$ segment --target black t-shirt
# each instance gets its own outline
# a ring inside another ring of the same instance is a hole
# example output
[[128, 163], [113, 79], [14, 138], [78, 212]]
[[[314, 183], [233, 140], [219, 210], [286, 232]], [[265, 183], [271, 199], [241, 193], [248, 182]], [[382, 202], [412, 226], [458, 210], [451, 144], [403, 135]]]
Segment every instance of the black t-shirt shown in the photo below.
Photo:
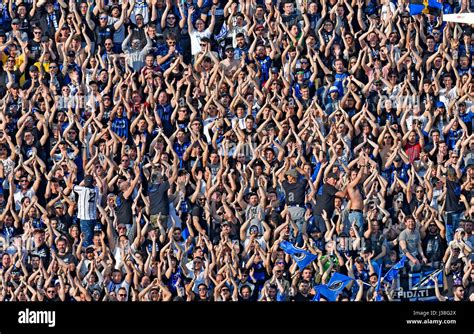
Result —
[[36, 42], [35, 40], [31, 40], [28, 44], [28, 48], [33, 57], [34, 61], [38, 60], [41, 55], [41, 42]]
[[169, 205], [168, 190], [170, 187], [169, 181], [165, 177], [164, 181], [160, 184], [156, 183], [149, 183], [148, 191], [150, 199], [150, 215], [156, 215], [161, 212], [162, 215], [169, 215]]
[[74, 255], [71, 254], [73, 253], [67, 253], [63, 255], [57, 254], [57, 257], [62, 260], [67, 264], [68, 264], [72, 263], [77, 264], [77, 261]]
[[120, 193], [116, 198], [116, 212], [118, 219], [118, 224], [131, 224], [132, 222], [132, 204], [133, 202], [131, 196], [127, 199], [125, 199], [122, 192], [120, 192]]
[[322, 211], [324, 210], [329, 214], [333, 212], [334, 210], [334, 201], [335, 195], [338, 191], [335, 187], [329, 184], [324, 184], [322, 188], [322, 194], [318, 195], [317, 202], [315, 206], [314, 213], [315, 216], [321, 216]]
[[290, 183], [286, 180], [282, 181], [282, 185], [284, 189], [286, 197], [286, 202], [288, 206], [300, 205], [304, 205], [305, 197], [305, 191], [307, 183], [306, 179], [303, 180], [295, 183]]
[[306, 297], [299, 292], [293, 297], [292, 297], [291, 301], [302, 302], [306, 301], [310, 301], [312, 299], [311, 295], [306, 296]]
[[462, 285], [463, 271], [461, 270], [462, 271], [455, 272], [451, 271], [450, 273], [446, 274], [446, 278], [448, 287], [448, 292], [447, 296], [449, 297], [453, 297], [453, 286], [456, 285]]
[[417, 209], [419, 207], [423, 204], [423, 202], [418, 200], [415, 196], [410, 202], [409, 204], [410, 212], [413, 214]]
[[113, 25], [109, 25], [104, 27], [97, 26], [96, 31], [96, 41], [97, 45], [101, 45], [103, 48], [106, 39], [113, 39], [113, 36], [116, 30], [115, 29]]
[[431, 262], [440, 261], [445, 251], [445, 241], [441, 237], [439, 233], [434, 234], [427, 234], [422, 241], [422, 247], [426, 257]]
[[50, 249], [44, 242], [42, 245], [35, 249], [34, 247], [30, 254], [39, 256], [40, 258], [43, 262], [44, 267], [47, 267], [49, 264], [51, 255], [50, 253]]
[[69, 229], [71, 226], [73, 222], [73, 218], [68, 214], [66, 213], [65, 215], [61, 216], [56, 216], [56, 217], [58, 221], [57, 228], [56, 228], [60, 233], [67, 234]]
[[194, 217], [198, 217], [199, 219], [199, 224], [203, 230], [204, 229], [208, 234], [209, 236], [210, 232], [204, 218], [204, 208], [198, 205], [194, 205], [194, 206], [191, 212], [191, 215], [194, 219]]
[[446, 182], [447, 191], [446, 196], [446, 209], [445, 207], [446, 212], [457, 212], [465, 210], [463, 205], [459, 203], [460, 199], [461, 191], [461, 187], [459, 183], [447, 179]]

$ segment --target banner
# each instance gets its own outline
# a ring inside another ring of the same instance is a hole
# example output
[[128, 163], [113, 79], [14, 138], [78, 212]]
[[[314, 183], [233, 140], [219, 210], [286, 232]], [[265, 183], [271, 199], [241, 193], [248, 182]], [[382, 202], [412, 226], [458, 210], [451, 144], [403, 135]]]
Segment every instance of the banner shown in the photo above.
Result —
[[474, 24], [474, 13], [461, 13], [459, 14], [444, 14], [443, 17], [443, 21], [448, 22], [463, 23], [470, 24]]
[[399, 282], [398, 289], [395, 290], [393, 297], [395, 301], [436, 301], [438, 300], [435, 293], [433, 280], [427, 279], [430, 275], [435, 274], [438, 278], [438, 283], [440, 290], [443, 290], [443, 270], [431, 270], [425, 272], [399, 276]]

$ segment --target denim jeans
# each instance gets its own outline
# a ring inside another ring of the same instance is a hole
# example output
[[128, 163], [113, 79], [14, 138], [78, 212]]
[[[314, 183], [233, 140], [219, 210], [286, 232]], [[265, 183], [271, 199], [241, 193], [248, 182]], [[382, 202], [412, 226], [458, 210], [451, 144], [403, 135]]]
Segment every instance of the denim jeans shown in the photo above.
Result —
[[459, 226], [462, 212], [448, 212], [445, 214], [446, 228], [446, 239], [448, 243], [449, 244], [454, 238], [454, 233]]
[[80, 220], [80, 228], [82, 233], [84, 233], [84, 238], [83, 247], [86, 247], [92, 244], [92, 241], [94, 233], [94, 228], [96, 224], [96, 219], [91, 219], [93, 220]]
[[359, 230], [358, 229], [359, 233], [364, 230], [364, 218], [362, 212], [354, 211], [353, 212], [349, 212], [348, 218], [351, 225], [354, 223], [358, 226]]

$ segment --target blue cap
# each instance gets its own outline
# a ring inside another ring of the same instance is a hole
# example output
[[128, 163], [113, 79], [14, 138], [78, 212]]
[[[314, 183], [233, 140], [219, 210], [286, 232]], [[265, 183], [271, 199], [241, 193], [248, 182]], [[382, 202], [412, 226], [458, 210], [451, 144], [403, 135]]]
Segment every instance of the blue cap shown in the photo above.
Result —
[[439, 108], [446, 108], [444, 103], [440, 101], [439, 100], [436, 104], [436, 107]]
[[338, 92], [339, 92], [338, 88], [335, 86], [331, 86], [329, 90], [329, 93]]

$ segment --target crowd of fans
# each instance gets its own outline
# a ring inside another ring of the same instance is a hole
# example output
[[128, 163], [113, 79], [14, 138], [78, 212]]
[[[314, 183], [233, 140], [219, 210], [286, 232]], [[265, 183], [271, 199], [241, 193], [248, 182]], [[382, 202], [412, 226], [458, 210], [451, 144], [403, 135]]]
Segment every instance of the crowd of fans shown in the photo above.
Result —
[[[474, 90], [473, 78], [474, 30], [468, 24], [448, 23], [433, 14], [410, 15], [407, 0], [243, 0], [235, 1], [213, 0], [3, 0], [0, 6], [0, 123], [0, 301], [312, 301], [316, 286], [328, 283], [335, 271], [354, 278], [337, 300], [393, 300], [397, 284], [378, 280], [404, 255], [408, 258], [400, 275], [443, 268], [445, 285], [436, 291], [439, 300], [473, 300], [474, 137], [472, 133]], [[283, 240], [318, 256], [304, 269], [279, 247]], [[468, 13], [474, 10], [471, 0], [441, 0], [444, 13]]]

